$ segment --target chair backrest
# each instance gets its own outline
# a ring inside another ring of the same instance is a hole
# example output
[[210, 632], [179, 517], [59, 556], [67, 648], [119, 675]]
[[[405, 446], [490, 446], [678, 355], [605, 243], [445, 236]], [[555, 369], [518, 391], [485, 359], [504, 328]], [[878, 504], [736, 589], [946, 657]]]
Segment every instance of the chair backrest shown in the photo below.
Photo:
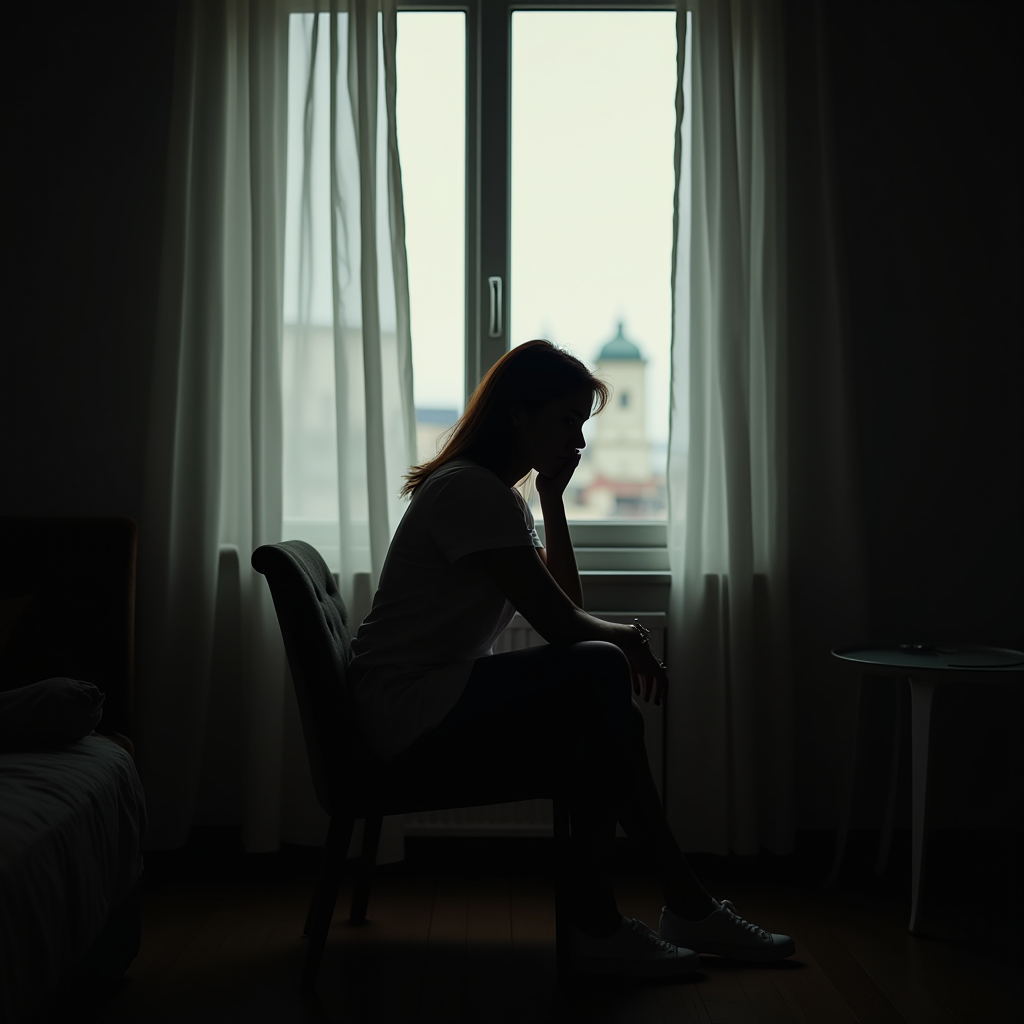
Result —
[[317, 550], [304, 541], [287, 541], [257, 548], [251, 557], [252, 568], [266, 576], [271, 592], [295, 689], [314, 787], [321, 806], [329, 814], [334, 812], [338, 784], [348, 775], [359, 774], [366, 761], [366, 752], [358, 733], [348, 697], [346, 674], [352, 655], [347, 611], [333, 576]]

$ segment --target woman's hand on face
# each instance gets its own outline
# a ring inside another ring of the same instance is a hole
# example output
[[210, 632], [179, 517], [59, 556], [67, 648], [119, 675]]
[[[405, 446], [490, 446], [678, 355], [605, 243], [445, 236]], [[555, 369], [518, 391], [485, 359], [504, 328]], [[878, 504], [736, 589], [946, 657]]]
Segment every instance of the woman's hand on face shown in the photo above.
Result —
[[629, 661], [634, 693], [639, 696], [642, 692], [644, 702], [649, 702], [653, 694], [655, 704], [660, 706], [668, 686], [668, 678], [665, 666], [655, 656], [649, 644], [646, 643], [635, 647], [622, 648]]
[[551, 498], [560, 498], [570, 481], [581, 460], [581, 453], [578, 449], [573, 455], [567, 458], [556, 474], [548, 476], [538, 472], [536, 479], [536, 489], [542, 501]]

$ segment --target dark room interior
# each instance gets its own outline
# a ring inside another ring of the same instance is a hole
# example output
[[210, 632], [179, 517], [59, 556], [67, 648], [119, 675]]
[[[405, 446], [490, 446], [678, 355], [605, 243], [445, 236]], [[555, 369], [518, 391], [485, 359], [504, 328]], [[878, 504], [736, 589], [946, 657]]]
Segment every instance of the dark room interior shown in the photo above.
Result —
[[[542, 841], [415, 841], [405, 863], [380, 869], [378, 914], [409, 911], [417, 935], [334, 929], [316, 1004], [300, 1003], [301, 925], [317, 852], [295, 846], [274, 854], [245, 854], [232, 830], [196, 829], [186, 849], [147, 852], [142, 949], [126, 980], [79, 1000], [64, 991], [38, 1020], [712, 1020], [987, 1021], [1017, 1019], [1021, 1011], [1019, 849], [1024, 830], [1020, 730], [1024, 698], [1019, 687], [949, 688], [935, 707], [933, 794], [930, 898], [937, 918], [932, 939], [908, 937], [910, 794], [900, 790], [890, 866], [879, 882], [870, 875], [886, 786], [881, 767], [860, 781], [847, 860], [836, 890], [823, 890], [838, 827], [832, 801], [841, 755], [814, 725], [830, 697], [797, 706], [797, 850], [790, 858], [696, 858], [707, 878], [726, 877], [756, 911], [791, 900], [790, 928], [802, 932], [812, 972], [709, 972], [720, 994], [702, 1002], [698, 984], [671, 987], [589, 986], [556, 991], [544, 916], [545, 854]], [[878, 643], [943, 640], [1024, 649], [1024, 404], [1022, 400], [1021, 261], [1020, 5], [900, 2], [875, 9], [843, 0], [789, 4], [791, 61], [822, 60], [829, 91], [843, 294], [852, 359], [855, 474], [863, 516], [862, 535], [869, 633]], [[23, 4], [7, 32], [9, 298], [19, 311], [1, 346], [0, 385], [3, 449], [2, 516], [125, 516], [145, 535], [145, 428], [150, 398], [174, 64], [175, 2]], [[498, 898], [540, 938], [510, 953], [473, 952], [473, 920], [482, 943]], [[647, 909], [654, 898], [628, 848], [621, 850], [623, 904]], [[892, 709], [886, 687], [872, 692], [863, 744], [888, 743]], [[430, 920], [427, 897], [450, 931], [451, 954], [416, 948]], [[793, 565], [794, 606], [812, 609], [815, 595], [801, 591], [802, 566]], [[89, 596], [67, 579], [68, 610]], [[808, 26], [814, 14], [823, 29], [819, 49]], [[136, 661], [135, 687], [146, 685], [146, 664]], [[844, 914], [857, 925], [829, 930]]]

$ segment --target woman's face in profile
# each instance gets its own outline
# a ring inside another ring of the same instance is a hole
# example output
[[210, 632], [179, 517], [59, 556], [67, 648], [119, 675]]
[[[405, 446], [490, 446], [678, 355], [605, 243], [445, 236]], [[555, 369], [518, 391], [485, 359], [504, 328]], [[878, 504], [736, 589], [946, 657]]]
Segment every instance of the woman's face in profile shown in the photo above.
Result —
[[581, 426], [589, 418], [593, 397], [589, 389], [583, 389], [558, 399], [550, 400], [537, 411], [521, 410], [514, 419], [517, 435], [517, 447], [523, 459], [542, 476], [556, 476], [569, 458], [575, 458], [577, 451], [586, 446]]

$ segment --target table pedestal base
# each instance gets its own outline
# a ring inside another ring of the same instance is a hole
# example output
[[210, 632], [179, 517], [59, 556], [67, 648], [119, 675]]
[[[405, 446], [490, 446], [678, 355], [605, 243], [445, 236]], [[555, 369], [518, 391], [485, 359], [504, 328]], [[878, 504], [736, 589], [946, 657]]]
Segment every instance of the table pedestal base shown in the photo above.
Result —
[[[933, 680], [905, 677], [910, 689], [911, 701], [912, 785], [912, 880], [909, 931], [917, 933], [927, 840], [928, 802], [928, 770], [933, 698], [937, 683]], [[857, 750], [861, 721], [864, 717], [867, 688], [862, 678], [859, 688], [853, 734], [854, 747], [844, 786], [844, 813], [838, 830], [835, 860], [824, 885], [833, 889], [837, 883], [847, 843], [855, 788]], [[888, 860], [894, 823], [902, 739], [902, 724], [901, 697], [896, 693], [892, 747], [886, 813], [874, 869], [876, 874], [884, 873]]]
[[930, 734], [933, 699], [937, 684], [930, 680], [917, 680], [910, 678], [911, 700], [912, 762], [912, 885], [909, 930], [917, 934], [927, 837]]

